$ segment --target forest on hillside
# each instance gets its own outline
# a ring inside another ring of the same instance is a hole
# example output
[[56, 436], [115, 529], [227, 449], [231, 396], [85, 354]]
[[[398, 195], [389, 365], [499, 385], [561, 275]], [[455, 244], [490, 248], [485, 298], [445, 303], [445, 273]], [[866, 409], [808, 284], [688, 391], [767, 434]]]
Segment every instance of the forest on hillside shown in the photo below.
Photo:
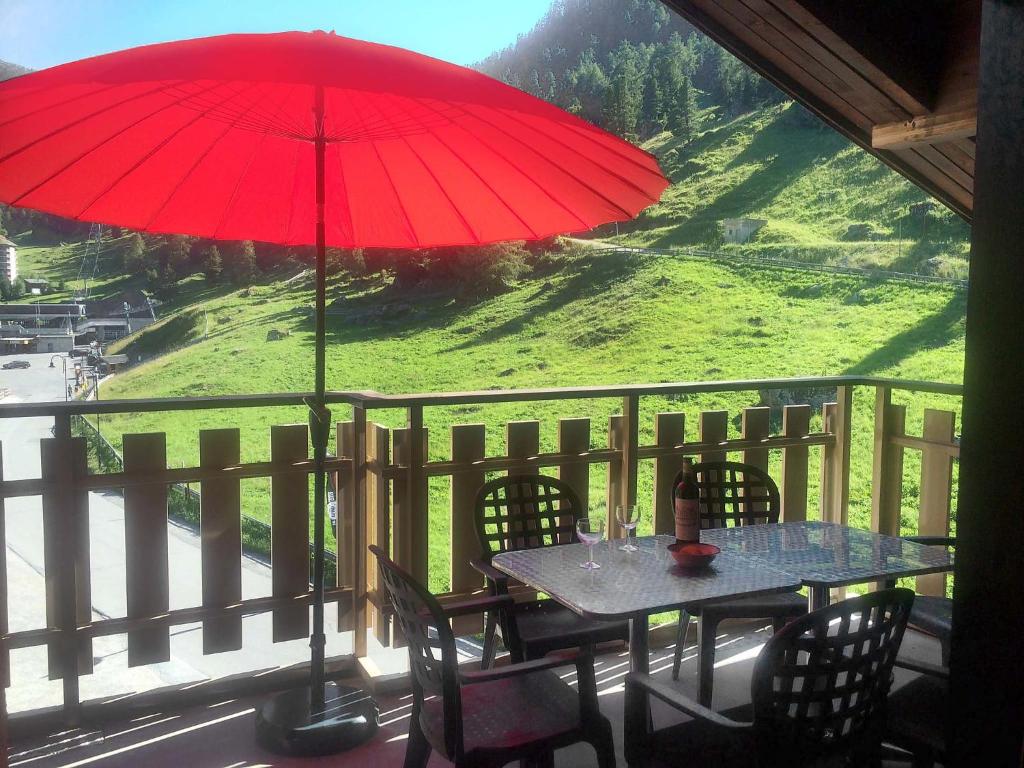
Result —
[[786, 100], [781, 92], [656, 0], [556, 0], [533, 29], [477, 65], [483, 72], [557, 105], [623, 137], [638, 142], [667, 129], [679, 138], [688, 139], [698, 130], [702, 114], [725, 117], [741, 114], [762, 105]]

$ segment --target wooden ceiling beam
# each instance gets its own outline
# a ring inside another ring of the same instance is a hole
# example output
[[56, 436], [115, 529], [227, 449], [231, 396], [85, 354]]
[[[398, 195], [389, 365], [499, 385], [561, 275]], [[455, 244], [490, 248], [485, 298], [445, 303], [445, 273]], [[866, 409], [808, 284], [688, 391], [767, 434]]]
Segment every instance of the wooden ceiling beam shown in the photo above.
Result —
[[977, 109], [965, 109], [949, 113], [918, 116], [906, 121], [879, 124], [873, 127], [871, 141], [873, 148], [890, 150], [903, 149], [919, 145], [936, 144], [954, 141], [975, 136], [977, 131]]

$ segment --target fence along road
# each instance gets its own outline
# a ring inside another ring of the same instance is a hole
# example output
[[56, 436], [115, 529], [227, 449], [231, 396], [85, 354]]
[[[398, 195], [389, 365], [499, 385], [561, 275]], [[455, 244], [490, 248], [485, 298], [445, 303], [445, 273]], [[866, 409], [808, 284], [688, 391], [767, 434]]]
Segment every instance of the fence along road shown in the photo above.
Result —
[[[170, 661], [128, 669], [126, 637], [122, 635], [96, 638], [92, 646], [97, 674], [81, 677], [82, 700], [199, 681], [247, 671], [271, 668], [304, 661], [308, 655], [308, 640], [302, 639], [274, 644], [271, 640], [271, 613], [245, 618], [243, 650], [203, 656], [201, 624], [181, 625], [172, 630]], [[6, 500], [6, 521], [10, 632], [46, 626], [41, 497], [21, 497]], [[92, 602], [93, 618], [120, 617], [126, 614], [124, 511], [120, 495], [94, 491], [89, 494]], [[40, 647], [11, 651], [12, 687], [7, 690], [8, 710], [12, 713], [61, 703], [61, 680], [47, 681], [46, 648]], [[40, 439], [50, 437], [53, 419], [45, 417], [0, 419], [4, 479], [24, 479], [40, 477]], [[200, 538], [188, 527], [169, 524], [170, 609], [183, 608], [201, 604]], [[32, 364], [28, 369], [0, 371], [0, 399], [1, 403], [64, 401], [62, 367], [48, 368], [50, 354], [18, 355]], [[265, 564], [244, 556], [242, 562], [242, 598], [271, 595], [271, 571]], [[328, 655], [349, 652], [349, 635], [336, 632], [335, 612], [327, 611]]]

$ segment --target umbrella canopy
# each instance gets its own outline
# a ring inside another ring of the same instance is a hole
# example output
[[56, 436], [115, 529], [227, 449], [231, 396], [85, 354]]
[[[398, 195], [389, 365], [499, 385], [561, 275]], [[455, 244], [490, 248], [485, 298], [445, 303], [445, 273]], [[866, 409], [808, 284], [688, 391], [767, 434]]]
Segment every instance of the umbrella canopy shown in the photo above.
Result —
[[[549, 104], [477, 72], [405, 50], [324, 33], [289, 32], [222, 36], [147, 46], [70, 63], [0, 83], [0, 201], [84, 221], [108, 223], [145, 231], [296, 245], [316, 243], [314, 140], [324, 140], [325, 238], [327, 246], [416, 248], [539, 238], [631, 218], [658, 199], [667, 184], [653, 156]], [[322, 122], [315, 114], [322, 93]]]

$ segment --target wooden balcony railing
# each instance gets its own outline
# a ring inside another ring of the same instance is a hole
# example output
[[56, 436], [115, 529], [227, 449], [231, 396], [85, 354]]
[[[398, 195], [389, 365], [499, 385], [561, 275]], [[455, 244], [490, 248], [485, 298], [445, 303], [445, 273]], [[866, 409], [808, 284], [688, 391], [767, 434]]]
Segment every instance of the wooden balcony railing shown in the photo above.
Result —
[[[589, 507], [609, 514], [608, 530], [615, 536], [614, 505], [635, 502], [642, 485], [655, 533], [673, 529], [668, 487], [684, 454], [714, 460], [730, 456], [777, 472], [786, 520], [806, 519], [813, 485], [821, 520], [848, 521], [854, 388], [875, 389], [871, 524], [875, 530], [898, 535], [903, 524], [904, 456], [908, 450], [921, 452], [919, 532], [945, 535], [950, 525], [953, 462], [959, 454], [953, 411], [924, 409], [922, 435], [906, 434], [906, 406], [892, 404], [894, 391], [960, 397], [958, 385], [858, 377], [812, 378], [402, 395], [360, 392], [330, 392], [329, 403], [351, 408], [351, 418], [337, 423], [335, 456], [327, 463], [338, 488], [337, 582], [326, 589], [327, 600], [338, 604], [339, 631], [353, 631], [353, 661], [367, 654], [369, 635], [384, 645], [399, 644], [377, 590], [376, 573], [366, 556], [368, 543], [390, 548], [397, 562], [425, 582], [430, 578], [429, 518], [447, 513], [450, 535], [447, 595], [454, 597], [481, 589], [481, 578], [467, 563], [479, 554], [472, 522], [473, 498], [487, 473], [544, 469], [569, 482]], [[164, 432], [122, 436], [123, 471], [90, 475], [84, 438], [70, 436], [70, 417], [206, 409], [301, 407], [305, 394], [0, 405], [0, 418], [53, 417], [54, 437], [41, 440], [41, 476], [33, 479], [0, 480], [0, 538], [6, 498], [42, 496], [47, 626], [8, 632], [6, 565], [0, 561], [0, 653], [6, 674], [10, 649], [47, 646], [51, 679], [62, 678], [64, 719], [74, 722], [79, 706], [78, 676], [92, 671], [91, 642], [96, 637], [127, 633], [129, 666], [169, 660], [171, 626], [202, 621], [204, 654], [242, 648], [241, 617], [272, 611], [274, 642], [304, 637], [309, 631], [309, 474], [312, 470], [306, 425], [272, 426], [270, 461], [242, 463], [238, 428], [201, 430], [197, 467], [169, 468]], [[431, 461], [423, 410], [456, 406], [611, 398], [621, 402], [621, 411], [599, 426], [586, 417], [558, 419], [554, 450], [541, 451], [540, 420], [512, 421], [504, 425], [504, 453], [487, 456], [485, 424], [449, 424], [449, 450]], [[91, 619], [88, 492], [101, 489], [121, 490], [125, 513], [127, 616]], [[167, 486], [179, 483], [199, 483], [201, 496], [202, 605], [170, 611], [167, 554]], [[652, 422], [640, 425], [641, 399], [810, 388], [836, 390], [816, 420], [809, 405], [786, 405], [775, 434], [768, 406], [742, 407], [738, 436], [729, 437], [730, 414], [724, 410], [655, 413]], [[255, 599], [241, 599], [240, 480], [260, 477], [271, 478], [272, 595]], [[430, 508], [428, 482], [437, 477], [449, 477], [449, 510]], [[370, 419], [372, 410], [404, 409], [406, 426], [392, 429]], [[591, 465], [604, 466], [604, 498], [592, 499]], [[918, 579], [920, 592], [944, 592], [943, 576]], [[457, 628], [466, 633], [479, 631], [478, 620], [469, 618]], [[810, 448], [820, 447], [820, 466], [812, 473]], [[641, 444], [641, 434], [653, 434], [653, 442]], [[685, 423], [696, 415], [696, 430]]]

